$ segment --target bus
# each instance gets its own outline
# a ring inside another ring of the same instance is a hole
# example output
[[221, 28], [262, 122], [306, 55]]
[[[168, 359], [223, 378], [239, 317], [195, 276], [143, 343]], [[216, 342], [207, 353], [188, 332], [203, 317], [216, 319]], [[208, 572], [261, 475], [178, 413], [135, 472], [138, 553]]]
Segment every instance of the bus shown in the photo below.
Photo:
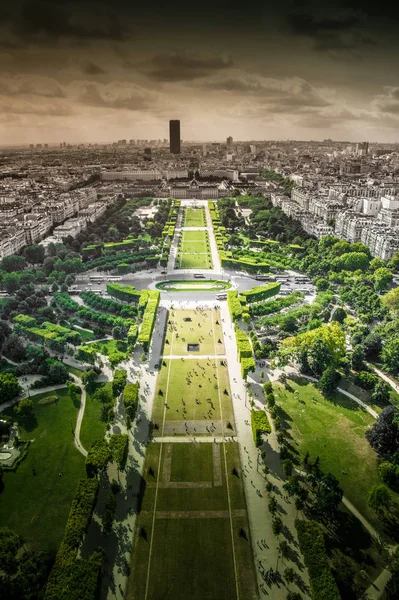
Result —
[[96, 281], [94, 282], [104, 281], [104, 277], [102, 276], [91, 276], [89, 277], [90, 281]]
[[257, 280], [263, 281], [268, 280], [274, 280], [275, 278], [267, 275], [261, 274], [257, 274], [255, 278]]
[[197, 279], [204, 279], [205, 277], [205, 275], [201, 274], [194, 274], [194, 278]]
[[222, 292], [217, 294], [216, 295], [216, 299], [219, 300], [226, 300], [227, 298], [227, 292]]
[[108, 279], [108, 281], [121, 281], [122, 279], [122, 277], [118, 276], [109, 276]]

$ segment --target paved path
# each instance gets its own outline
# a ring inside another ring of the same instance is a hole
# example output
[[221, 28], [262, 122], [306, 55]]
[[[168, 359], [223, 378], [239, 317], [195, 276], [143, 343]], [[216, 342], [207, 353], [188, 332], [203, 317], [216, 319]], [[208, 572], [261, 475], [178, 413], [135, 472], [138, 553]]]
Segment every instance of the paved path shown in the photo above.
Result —
[[[238, 360], [234, 328], [226, 303], [220, 303], [220, 308], [229, 372], [230, 382], [241, 462], [244, 486], [246, 497], [252, 544], [254, 553], [259, 587], [264, 586], [264, 581], [262, 577], [262, 569], [276, 568], [278, 557], [278, 547], [279, 541], [272, 531], [272, 517], [268, 510], [268, 496], [265, 490], [266, 483], [262, 469], [257, 466], [260, 459], [260, 450], [265, 450], [270, 471], [268, 478], [273, 484], [279, 506], [284, 513], [284, 531], [292, 549], [292, 555], [296, 560], [285, 565], [293, 568], [302, 580], [305, 590], [309, 585], [308, 573], [302, 562], [302, 558], [296, 549], [298, 545], [294, 521], [297, 516], [293, 501], [284, 499], [286, 492], [281, 488], [286, 479], [283, 474], [276, 435], [274, 431], [268, 436], [267, 441], [261, 449], [257, 449], [254, 444], [250, 420], [251, 416], [249, 403], [246, 399], [246, 390], [240, 374], [241, 370]], [[286, 600], [287, 589], [283, 586], [279, 587], [273, 586], [270, 592], [270, 597], [274, 600]], [[255, 398], [256, 408], [263, 409], [263, 405]], [[260, 542], [266, 539], [266, 547]], [[297, 591], [303, 593], [298, 587]]]
[[71, 373], [70, 375], [74, 381], [81, 389], [81, 393], [80, 404], [75, 428], [74, 433], [74, 444], [77, 449], [83, 456], [87, 457], [87, 450], [83, 446], [80, 440], [80, 433], [81, 425], [83, 420], [86, 404], [86, 390], [80, 378], [75, 375]]
[[382, 371], [373, 365], [369, 363], [366, 363], [370, 368], [374, 370], [377, 375], [378, 375], [386, 382], [392, 387], [392, 389], [399, 394], [399, 385], [387, 375]]

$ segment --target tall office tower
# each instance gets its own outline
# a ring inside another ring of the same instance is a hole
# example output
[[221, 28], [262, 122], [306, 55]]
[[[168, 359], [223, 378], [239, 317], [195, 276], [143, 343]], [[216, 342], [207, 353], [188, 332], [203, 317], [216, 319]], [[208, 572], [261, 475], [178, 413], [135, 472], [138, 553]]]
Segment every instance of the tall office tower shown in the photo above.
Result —
[[170, 153], [176, 154], [180, 154], [180, 120], [169, 120], [169, 133]]
[[229, 136], [230, 137], [227, 137], [226, 141], [227, 147], [231, 147], [233, 143], [233, 137]]

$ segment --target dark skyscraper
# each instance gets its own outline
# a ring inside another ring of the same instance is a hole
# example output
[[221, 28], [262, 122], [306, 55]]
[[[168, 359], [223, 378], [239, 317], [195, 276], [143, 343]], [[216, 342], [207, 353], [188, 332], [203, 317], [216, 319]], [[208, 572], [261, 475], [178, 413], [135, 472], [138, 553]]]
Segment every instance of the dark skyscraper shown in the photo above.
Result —
[[170, 152], [176, 154], [180, 153], [180, 120], [170, 120], [169, 124], [170, 142]]

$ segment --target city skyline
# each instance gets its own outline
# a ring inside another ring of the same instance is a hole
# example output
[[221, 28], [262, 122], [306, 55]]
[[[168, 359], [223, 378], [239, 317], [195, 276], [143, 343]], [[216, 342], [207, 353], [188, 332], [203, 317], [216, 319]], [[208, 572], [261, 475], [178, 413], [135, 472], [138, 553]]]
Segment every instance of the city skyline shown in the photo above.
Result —
[[328, 5], [307, 1], [299, 5], [291, 0], [284, 0], [271, 10], [263, 3], [255, 2], [249, 12], [221, 1], [203, 2], [199, 8], [176, 2], [153, 10], [145, 6], [135, 7], [122, 0], [96, 2], [96, 21], [92, 20], [93, 0], [58, 2], [18, 0], [2, 10], [0, 45], [0, 141], [1, 145], [39, 143], [105, 143], [128, 137], [154, 139], [168, 137], [168, 120], [181, 119], [184, 139], [196, 142], [225, 139], [230, 135], [236, 140], [336, 140], [396, 142], [399, 128], [399, 85], [397, 71], [399, 44], [396, 33], [399, 13], [395, 6], [384, 7], [384, 16], [369, 2], [335, 0]]

